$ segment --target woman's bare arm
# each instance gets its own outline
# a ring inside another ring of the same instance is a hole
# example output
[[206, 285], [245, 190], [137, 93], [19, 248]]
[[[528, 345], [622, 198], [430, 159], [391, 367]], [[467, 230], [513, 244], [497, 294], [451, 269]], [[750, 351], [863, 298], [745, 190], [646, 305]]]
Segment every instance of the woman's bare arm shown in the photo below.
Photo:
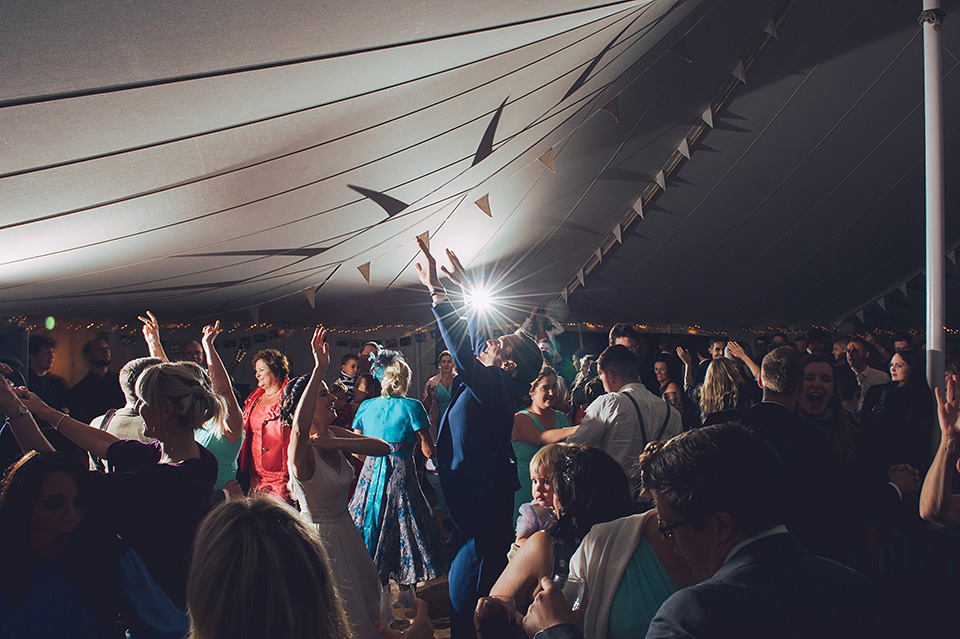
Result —
[[[79, 421], [60, 411], [49, 406], [33, 393], [22, 387], [16, 391], [21, 400], [33, 414], [51, 424], [55, 425], [56, 429], [77, 445], [85, 450], [102, 459], [106, 459], [109, 446], [120, 440], [110, 433], [90, 426]], [[21, 424], [23, 434], [28, 436], [30, 440], [30, 447], [25, 449], [46, 450], [38, 447], [33, 435]], [[37, 427], [37, 433], [49, 447], [49, 444]], [[18, 440], [23, 448], [24, 443], [18, 434]], [[19, 432], [14, 430], [15, 436]]]
[[165, 363], [169, 361], [161, 344], [158, 320], [150, 311], [146, 311], [146, 317], [142, 316], [137, 317], [143, 322], [142, 330], [149, 352], [150, 356], [159, 358]]
[[315, 462], [310, 442], [310, 433], [320, 388], [325, 373], [329, 365], [329, 347], [325, 340], [326, 330], [322, 327], [316, 327], [311, 343], [315, 364], [307, 385], [300, 398], [294, 416], [288, 454], [294, 476], [298, 479], [304, 481], [311, 479], [315, 470]]
[[390, 453], [390, 445], [383, 440], [359, 434], [353, 431], [334, 426], [328, 426], [328, 435], [323, 437], [312, 437], [309, 442], [315, 447], [322, 449], [335, 449], [352, 454], [368, 456], [384, 456]]
[[563, 441], [577, 430], [576, 426], [561, 428], [550, 429], [542, 431], [536, 428], [529, 416], [520, 413], [516, 413], [514, 421], [514, 425], [512, 433], [512, 440], [539, 446]]
[[227, 415], [222, 428], [222, 434], [226, 440], [234, 444], [240, 440], [244, 432], [244, 422], [241, 409], [232, 388], [229, 375], [214, 345], [214, 340], [220, 332], [220, 324], [218, 319], [213, 325], [208, 325], [203, 328], [203, 336], [201, 342], [204, 352], [209, 374], [213, 383], [214, 391], [223, 397], [227, 405]]
[[514, 598], [518, 611], [525, 611], [532, 601], [533, 593], [539, 582], [541, 577], [550, 576], [553, 568], [554, 543], [545, 532], [541, 531], [531, 536], [524, 542], [492, 588], [490, 595], [506, 595]]
[[[21, 399], [9, 379], [0, 377], [0, 411], [7, 416], [8, 424], [22, 450], [27, 451], [35, 450], [43, 452], [54, 452], [54, 448], [41, 432], [32, 414], [28, 413], [20, 414], [20, 405], [28, 407]], [[6, 364], [0, 362], [0, 371], [8, 374], [13, 372], [12, 368]], [[21, 389], [21, 393], [26, 391]]]

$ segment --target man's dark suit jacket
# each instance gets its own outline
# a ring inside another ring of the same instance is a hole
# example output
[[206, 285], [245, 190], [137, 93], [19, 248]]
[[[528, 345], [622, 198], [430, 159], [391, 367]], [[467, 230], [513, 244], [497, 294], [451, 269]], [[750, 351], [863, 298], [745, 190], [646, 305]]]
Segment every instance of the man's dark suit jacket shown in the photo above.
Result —
[[661, 606], [646, 635], [647, 639], [686, 637], [809, 639], [875, 637], [877, 608], [871, 584], [863, 575], [832, 561], [809, 553], [794, 535], [786, 533], [763, 538], [749, 544], [738, 552], [709, 579], [674, 594]]
[[[662, 605], [648, 629], [646, 639], [708, 638], [713, 639], [871, 639], [877, 636], [875, 593], [866, 577], [837, 563], [812, 554], [789, 532], [759, 539], [741, 549], [711, 577], [696, 585], [677, 591]], [[570, 623], [544, 630], [539, 639], [583, 639], [580, 631]]]
[[[483, 345], [482, 336], [478, 336], [473, 318], [468, 322], [460, 318], [450, 302], [442, 301], [433, 308], [444, 341], [454, 360], [460, 384], [441, 420], [437, 445], [437, 466], [451, 520], [464, 533], [470, 535], [475, 531], [488, 529], [494, 524], [490, 519], [491, 514], [503, 511], [502, 504], [508, 500], [512, 509], [513, 493], [520, 488], [511, 438], [516, 401], [527, 390], [502, 368], [484, 366], [475, 357]], [[512, 530], [511, 522], [507, 521], [508, 533]]]
[[704, 425], [738, 422], [765, 440], [782, 465], [785, 473], [781, 508], [787, 528], [799, 537], [805, 546], [817, 554], [834, 558], [842, 556], [835, 548], [836, 534], [830, 523], [843, 509], [842, 463], [823, 433], [801, 422], [797, 415], [781, 404], [767, 401], [745, 409], [726, 410], [711, 414]]

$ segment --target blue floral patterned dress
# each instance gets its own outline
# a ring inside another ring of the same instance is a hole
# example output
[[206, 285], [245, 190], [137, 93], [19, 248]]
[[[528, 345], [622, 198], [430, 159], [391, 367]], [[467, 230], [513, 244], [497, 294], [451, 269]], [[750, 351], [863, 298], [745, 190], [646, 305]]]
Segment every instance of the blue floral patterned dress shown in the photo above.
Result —
[[385, 584], [390, 577], [405, 585], [430, 580], [446, 573], [448, 562], [441, 532], [417, 479], [413, 456], [417, 442], [416, 431], [429, 428], [428, 416], [422, 404], [415, 399], [382, 397], [360, 403], [352, 427], [365, 435], [382, 439], [391, 445], [391, 454], [383, 457], [368, 457], [364, 464], [349, 510], [379, 571], [381, 582]]

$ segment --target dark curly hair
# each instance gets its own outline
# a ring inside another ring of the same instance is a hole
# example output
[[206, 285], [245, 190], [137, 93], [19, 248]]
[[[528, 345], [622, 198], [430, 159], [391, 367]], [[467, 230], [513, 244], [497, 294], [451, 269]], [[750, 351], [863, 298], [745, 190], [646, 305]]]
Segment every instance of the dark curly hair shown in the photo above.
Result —
[[579, 543], [594, 524], [609, 521], [635, 513], [635, 506], [631, 496], [629, 480], [625, 471], [615, 459], [601, 449], [577, 446], [567, 451], [558, 461], [554, 469], [553, 488], [562, 509], [552, 534], [571, 543]]
[[286, 385], [283, 390], [280, 401], [280, 419], [282, 424], [288, 428], [292, 428], [293, 424], [293, 418], [299, 401], [309, 382], [310, 375], [303, 375], [291, 379]]

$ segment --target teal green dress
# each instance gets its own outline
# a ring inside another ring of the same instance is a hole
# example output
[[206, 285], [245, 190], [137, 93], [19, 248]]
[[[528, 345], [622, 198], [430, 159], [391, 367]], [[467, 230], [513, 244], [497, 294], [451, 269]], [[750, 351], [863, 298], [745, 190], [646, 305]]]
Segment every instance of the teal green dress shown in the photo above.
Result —
[[[514, 519], [518, 518], [520, 506], [531, 501], [532, 497], [532, 482], [530, 478], [530, 463], [533, 457], [542, 446], [535, 445], [513, 440], [512, 444], [517, 460], [517, 471], [521, 486], [515, 495]], [[567, 427], [571, 425], [566, 415], [554, 410], [555, 414], [554, 429]], [[528, 416], [540, 431], [546, 430], [537, 417], [526, 409], [518, 412]]]
[[657, 557], [655, 550], [642, 538], [625, 569], [611, 606], [607, 630], [607, 639], [632, 639], [645, 636], [651, 621], [664, 601], [678, 590], [675, 584]]
[[438, 383], [435, 392], [435, 401], [437, 405], [438, 412], [441, 418], [449, 405], [452, 398], [451, 391], [440, 383]]
[[217, 480], [213, 491], [221, 490], [227, 483], [236, 479], [237, 473], [239, 452], [244, 439], [245, 433], [241, 433], [240, 439], [236, 442], [232, 443], [222, 436], [219, 425], [206, 424], [203, 428], [194, 431], [195, 440], [213, 454], [217, 460], [218, 466]]

